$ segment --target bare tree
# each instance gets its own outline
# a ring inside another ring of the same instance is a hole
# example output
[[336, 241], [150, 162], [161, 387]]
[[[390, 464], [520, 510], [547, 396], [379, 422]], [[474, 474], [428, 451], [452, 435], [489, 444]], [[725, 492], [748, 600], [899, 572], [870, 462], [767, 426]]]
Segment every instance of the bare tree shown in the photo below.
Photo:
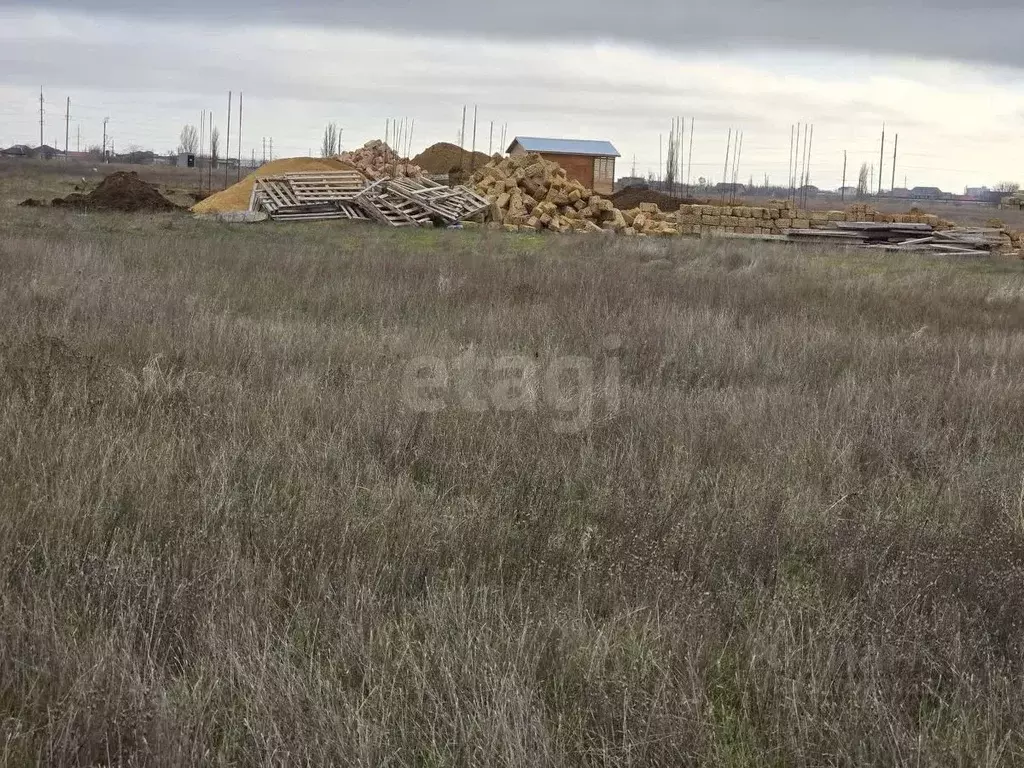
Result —
[[218, 164], [218, 158], [220, 139], [219, 129], [215, 126], [212, 131], [210, 140], [211, 150], [211, 164], [213, 168], [216, 168]]
[[325, 128], [323, 136], [321, 151], [322, 157], [332, 157], [338, 154], [340, 147], [338, 125], [331, 121]]
[[196, 154], [199, 147], [199, 139], [198, 132], [195, 126], [187, 123], [182, 129], [179, 139], [178, 153]]
[[867, 163], [863, 163], [858, 174], [857, 197], [862, 198], [867, 194], [869, 182], [869, 168]]
[[1013, 194], [1020, 190], [1020, 184], [1015, 182], [1004, 181], [997, 184], [995, 190], [997, 192], [1007, 194]]

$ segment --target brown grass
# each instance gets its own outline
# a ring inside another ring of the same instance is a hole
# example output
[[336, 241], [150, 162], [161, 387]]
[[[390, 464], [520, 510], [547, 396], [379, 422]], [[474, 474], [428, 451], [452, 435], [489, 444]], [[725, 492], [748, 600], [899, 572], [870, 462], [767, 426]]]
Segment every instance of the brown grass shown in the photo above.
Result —
[[[434, 232], [397, 233], [336, 225], [229, 227], [168, 215], [144, 219], [21, 209], [0, 223], [0, 760], [9, 765], [1014, 765], [1023, 761], [1024, 385], [1024, 277], [1018, 264], [915, 261], [679, 240], [669, 243]], [[414, 355], [459, 353], [597, 356], [612, 333], [621, 336], [622, 407], [574, 435], [554, 432], [548, 411], [408, 413], [399, 392], [402, 368]]]

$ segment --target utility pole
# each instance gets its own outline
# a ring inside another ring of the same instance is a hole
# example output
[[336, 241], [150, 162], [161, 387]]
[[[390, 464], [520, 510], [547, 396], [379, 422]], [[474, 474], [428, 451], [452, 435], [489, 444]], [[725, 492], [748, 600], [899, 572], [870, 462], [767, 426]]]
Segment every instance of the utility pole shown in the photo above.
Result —
[[76, 125], [76, 152], [81, 153], [80, 144], [80, 125]]
[[842, 180], [841, 193], [841, 200], [845, 202], [846, 177], [847, 171], [847, 152], [848, 151], [844, 150], [844, 159]]
[[70, 97], [67, 97], [66, 109], [65, 140], [65, 162], [68, 158], [69, 140], [69, 127], [70, 105]]
[[891, 189], [895, 190], [896, 166], [897, 159], [898, 141], [898, 132], [895, 136], [893, 155], [892, 180], [892, 184]]
[[43, 138], [44, 134], [44, 101], [43, 90], [41, 86], [39, 99], [40, 131], [39, 147], [43, 147], [44, 142]]
[[881, 195], [883, 187], [884, 149], [885, 151], [885, 125], [883, 122], [880, 149], [880, 160], [878, 172], [878, 194]]
[[205, 128], [206, 124], [205, 109], [201, 110], [200, 131], [200, 138], [198, 147], [195, 167], [200, 173], [200, 181], [202, 184], [201, 158], [205, 147]]
[[105, 117], [103, 121], [103, 133], [102, 156], [102, 161], [106, 162], [107, 155], [106, 151], [107, 129], [107, 125], [110, 117]]
[[262, 149], [263, 147], [262, 156], [262, 164], [266, 164], [267, 158], [267, 141], [266, 137], [262, 137]]
[[471, 173], [475, 171], [476, 138], [477, 138], [478, 107], [478, 106], [474, 104], [473, 133], [471, 155]]
[[269, 156], [271, 163], [273, 160], [273, 137], [270, 137], [269, 152]]
[[493, 133], [494, 125], [493, 120], [490, 123], [490, 130], [489, 149], [488, 156], [491, 157], [493, 156]]

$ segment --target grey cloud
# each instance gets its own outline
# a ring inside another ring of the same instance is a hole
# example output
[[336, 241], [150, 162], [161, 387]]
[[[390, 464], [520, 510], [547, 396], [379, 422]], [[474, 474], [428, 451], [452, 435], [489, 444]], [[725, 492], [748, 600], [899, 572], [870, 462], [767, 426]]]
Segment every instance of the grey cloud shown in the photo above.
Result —
[[734, 51], [755, 47], [820, 48], [989, 63], [1024, 68], [1024, 47], [1019, 45], [1019, 31], [1024, 25], [1024, 6], [1013, 0], [984, 0], [965, 3], [960, 0], [927, 0], [838, 2], [834, 0], [731, 0], [723, 2], [656, 0], [643, 3], [601, 2], [594, 0], [525, 0], [512, 6], [465, 0], [365, 0], [338, 2], [327, 0], [297, 0], [287, 4], [272, 0], [228, 0], [218, 3], [187, 0], [140, 9], [137, 0], [37, 0], [29, 7], [133, 17], [163, 18], [179, 22], [192, 18], [199, 27], [217, 18], [237, 24], [261, 23], [327, 26], [453, 37], [468, 35], [514, 40], [617, 40], [675, 50]]

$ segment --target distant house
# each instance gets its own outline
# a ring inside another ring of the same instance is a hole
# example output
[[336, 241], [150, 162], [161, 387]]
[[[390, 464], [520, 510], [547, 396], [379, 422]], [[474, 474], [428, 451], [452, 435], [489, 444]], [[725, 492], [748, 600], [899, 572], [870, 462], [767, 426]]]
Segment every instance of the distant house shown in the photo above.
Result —
[[606, 141], [598, 141], [529, 137], [516, 137], [506, 151], [512, 156], [530, 153], [536, 153], [548, 160], [558, 163], [566, 172], [568, 177], [578, 181], [597, 194], [610, 195], [614, 192], [615, 161], [620, 155], [613, 145]]
[[909, 197], [916, 199], [940, 199], [946, 195], [938, 187], [914, 187], [909, 192]]
[[616, 191], [630, 187], [634, 187], [647, 188], [649, 185], [648, 180], [642, 177], [626, 176], [615, 181], [614, 187]]
[[0, 156], [11, 157], [31, 157], [33, 153], [32, 148], [26, 145], [15, 145], [0, 150]]

